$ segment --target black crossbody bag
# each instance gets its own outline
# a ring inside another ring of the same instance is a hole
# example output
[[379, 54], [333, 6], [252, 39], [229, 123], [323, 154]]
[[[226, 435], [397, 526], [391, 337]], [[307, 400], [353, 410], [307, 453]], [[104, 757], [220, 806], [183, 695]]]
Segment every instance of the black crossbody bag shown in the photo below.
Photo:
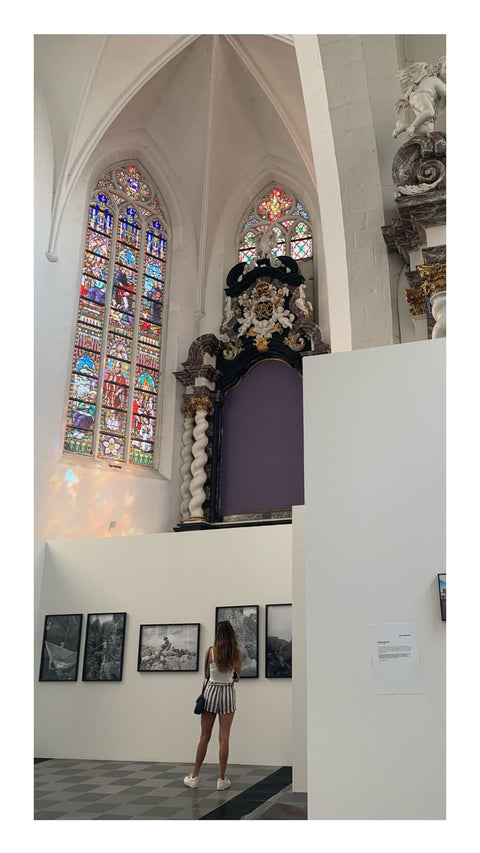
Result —
[[[208, 680], [205, 672], [205, 679], [201, 693], [196, 700], [194, 710], [194, 714], [198, 715], [203, 713], [205, 704], [204, 692], [207, 684]], [[207, 654], [210, 655], [210, 647]]]

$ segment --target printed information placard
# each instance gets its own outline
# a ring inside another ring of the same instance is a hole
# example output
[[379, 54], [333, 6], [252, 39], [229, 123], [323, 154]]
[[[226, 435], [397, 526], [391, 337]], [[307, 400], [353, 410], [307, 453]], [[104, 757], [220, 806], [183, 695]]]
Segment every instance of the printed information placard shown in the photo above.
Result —
[[420, 665], [416, 626], [412, 623], [387, 623], [372, 625], [373, 653], [373, 666], [375, 678], [375, 693], [380, 694], [405, 694], [420, 693]]

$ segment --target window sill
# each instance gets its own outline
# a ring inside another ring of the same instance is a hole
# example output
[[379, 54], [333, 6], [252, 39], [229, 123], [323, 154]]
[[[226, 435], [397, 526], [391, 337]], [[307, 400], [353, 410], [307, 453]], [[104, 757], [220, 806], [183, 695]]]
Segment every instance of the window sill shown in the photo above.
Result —
[[59, 463], [68, 467], [93, 468], [105, 472], [109, 472], [145, 478], [167, 481], [168, 478], [163, 475], [155, 468], [143, 468], [140, 466], [129, 463], [115, 462], [108, 460], [91, 459], [79, 454], [72, 452], [63, 452], [59, 459]]

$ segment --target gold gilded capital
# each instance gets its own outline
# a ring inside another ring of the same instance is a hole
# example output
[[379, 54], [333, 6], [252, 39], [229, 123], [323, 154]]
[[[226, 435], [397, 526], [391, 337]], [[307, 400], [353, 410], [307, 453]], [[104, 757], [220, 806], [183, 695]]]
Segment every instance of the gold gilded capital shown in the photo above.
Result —
[[191, 405], [195, 414], [198, 411], [203, 411], [207, 413], [213, 409], [213, 401], [206, 395], [196, 397], [191, 398]]
[[405, 289], [405, 296], [410, 307], [410, 311], [413, 316], [419, 316], [425, 313], [425, 296], [423, 292], [423, 288], [419, 288], [415, 289]]
[[192, 404], [191, 399], [188, 403], [184, 403], [181, 407], [181, 409], [184, 415], [185, 419], [192, 418], [194, 417], [195, 413], [195, 409]]
[[446, 290], [446, 263], [438, 263], [440, 264], [422, 265], [418, 265], [417, 267], [423, 282], [421, 289], [425, 297], [431, 296], [432, 294]]

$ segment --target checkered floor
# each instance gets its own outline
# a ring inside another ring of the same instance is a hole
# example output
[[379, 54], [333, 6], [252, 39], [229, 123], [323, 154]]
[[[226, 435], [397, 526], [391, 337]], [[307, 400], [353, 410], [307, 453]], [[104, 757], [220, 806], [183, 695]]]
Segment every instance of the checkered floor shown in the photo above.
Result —
[[[199, 789], [188, 789], [183, 784], [183, 777], [191, 771], [191, 765], [150, 762], [134, 762], [48, 759], [36, 761], [34, 768], [35, 774], [34, 820], [183, 820], [214, 819], [306, 819], [306, 795], [292, 793], [286, 768], [280, 769], [276, 767], [229, 765], [227, 772], [233, 787], [223, 792], [216, 791], [218, 768], [217, 764], [204, 764], [200, 776], [201, 781]], [[282, 817], [282, 803], [285, 807]]]

